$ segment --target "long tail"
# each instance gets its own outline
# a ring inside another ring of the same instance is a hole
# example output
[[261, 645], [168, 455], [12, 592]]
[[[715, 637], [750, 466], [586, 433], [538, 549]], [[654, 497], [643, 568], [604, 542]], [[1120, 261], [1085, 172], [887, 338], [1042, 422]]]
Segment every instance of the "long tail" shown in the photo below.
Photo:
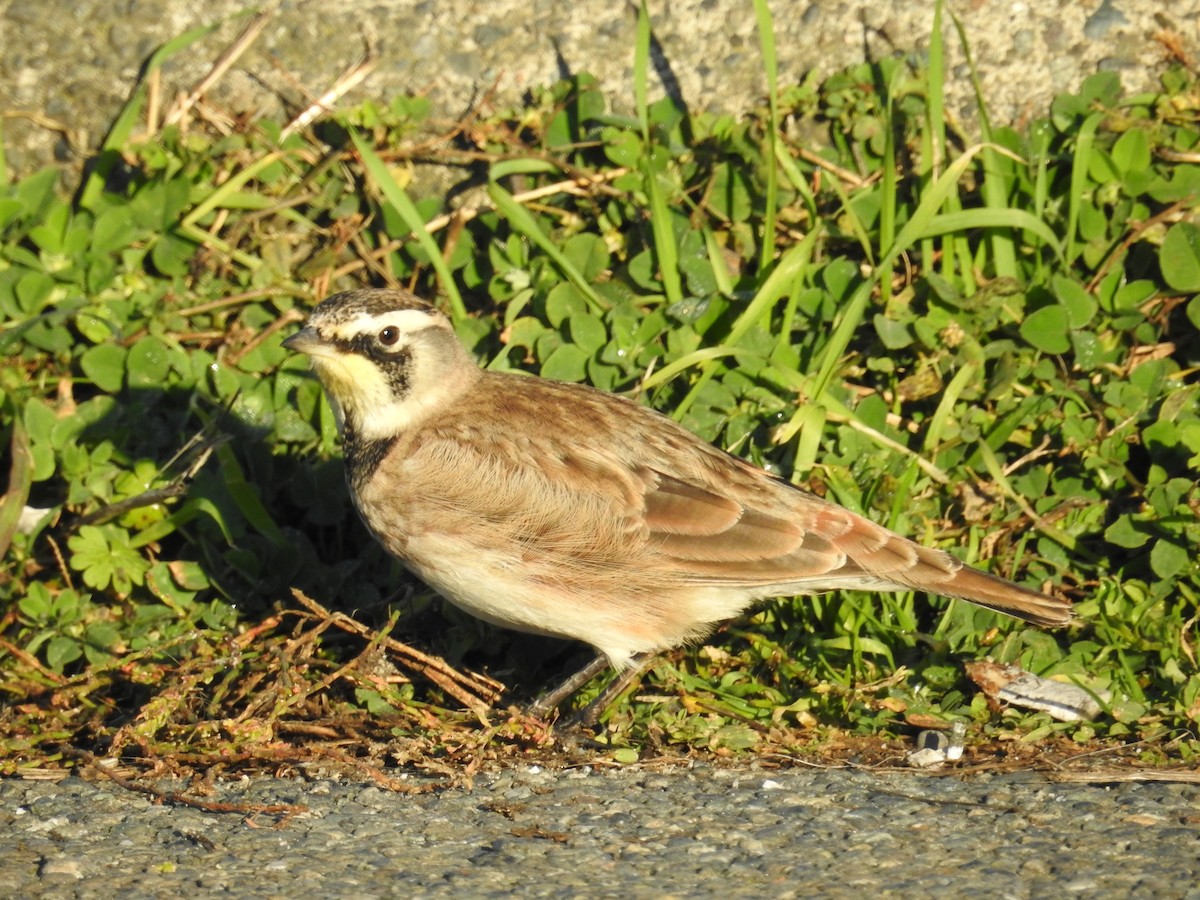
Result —
[[971, 602], [1041, 626], [1063, 626], [1072, 619], [1071, 604], [1065, 600], [1031, 590], [1004, 579], [964, 565], [948, 580], [936, 585], [926, 585], [924, 589]]
[[849, 570], [858, 569], [892, 585], [894, 589], [910, 588], [968, 601], [1041, 626], [1059, 626], [1067, 624], [1073, 618], [1069, 601], [1043, 594], [971, 567], [944, 551], [919, 545], [862, 517], [843, 511], [831, 514], [825, 506], [823, 523], [827, 533], [835, 533], [831, 543], [845, 554], [839, 575], [849, 575]]

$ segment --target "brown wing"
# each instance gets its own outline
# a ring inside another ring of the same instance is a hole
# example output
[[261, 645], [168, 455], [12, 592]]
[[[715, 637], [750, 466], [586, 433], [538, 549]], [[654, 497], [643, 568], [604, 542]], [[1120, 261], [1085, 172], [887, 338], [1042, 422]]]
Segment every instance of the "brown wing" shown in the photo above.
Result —
[[[688, 585], [728, 589], [730, 596], [763, 597], [847, 588], [886, 590], [916, 589], [966, 599], [1041, 624], [1062, 624], [1071, 618], [1068, 604], [968, 568], [949, 554], [917, 545], [847, 510], [799, 490], [711, 446], [672, 421], [625, 399], [576, 386], [487, 372], [479, 390], [427, 436], [445, 444], [426, 457], [421, 470], [436, 481], [443, 500], [462, 517], [488, 520], [499, 542], [520, 544], [526, 559], [560, 582], [574, 579], [582, 590], [603, 588], [615, 596], [641, 590], [643, 596]], [[487, 422], [522, 422], [519, 431], [501, 424], [489, 431]]]
[[[699, 583], [738, 585], [776, 595], [850, 588], [885, 590], [915, 589], [971, 601], [1038, 624], [1061, 625], [1071, 618], [1068, 604], [968, 567], [945, 552], [918, 545], [866, 519], [754, 470], [753, 477], [760, 481], [760, 490], [721, 491], [700, 487], [656, 471], [646, 491], [644, 521], [661, 564], [684, 573], [685, 580]], [[733, 497], [762, 497], [761, 487], [769, 484], [770, 513]], [[747, 470], [731, 459], [730, 475], [739, 482]]]

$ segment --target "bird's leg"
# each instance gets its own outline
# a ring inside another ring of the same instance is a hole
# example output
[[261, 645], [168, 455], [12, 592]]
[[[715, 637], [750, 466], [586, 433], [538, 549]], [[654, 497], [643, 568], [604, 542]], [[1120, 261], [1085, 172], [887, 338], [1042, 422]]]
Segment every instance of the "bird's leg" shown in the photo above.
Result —
[[528, 708], [527, 712], [531, 715], [543, 718], [594, 677], [604, 671], [609, 665], [607, 658], [603, 655], [597, 655], [593, 660], [555, 687], [538, 698]]
[[[655, 658], [655, 653], [645, 653], [635, 656], [630, 665], [618, 673], [617, 677], [590, 703], [573, 718], [578, 724], [589, 728], [597, 724], [600, 717], [610, 705], [644, 675]], [[609, 667], [606, 656], [598, 655], [592, 661], [551, 690], [541, 696], [529, 706], [527, 712], [531, 715], [543, 718], [593, 678]]]
[[656, 657], [655, 653], [644, 653], [636, 656], [627, 668], [619, 672], [617, 676], [602, 692], [599, 696], [585, 707], [578, 715], [578, 720], [581, 725], [588, 728], [595, 726], [606, 709], [611, 705], [627, 690], [642, 679]]

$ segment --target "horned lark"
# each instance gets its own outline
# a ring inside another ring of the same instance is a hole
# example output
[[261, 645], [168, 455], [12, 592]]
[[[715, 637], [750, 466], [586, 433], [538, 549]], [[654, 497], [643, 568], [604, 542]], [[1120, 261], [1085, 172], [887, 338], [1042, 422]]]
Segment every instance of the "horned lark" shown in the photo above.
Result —
[[801, 490], [706, 443], [670, 419], [627, 399], [582, 386], [480, 369], [460, 344], [446, 317], [407, 291], [361, 290], [334, 295], [315, 307], [305, 327], [283, 345], [308, 355], [339, 420], [350, 492], [363, 521], [387, 550], [452, 603], [484, 620], [516, 630], [585, 641], [615, 668], [694, 639], [764, 598], [846, 589], [921, 591], [962, 599], [1041, 625], [1064, 625], [1071, 617], [1069, 604], [966, 566], [948, 553], [918, 545], [865, 518]]

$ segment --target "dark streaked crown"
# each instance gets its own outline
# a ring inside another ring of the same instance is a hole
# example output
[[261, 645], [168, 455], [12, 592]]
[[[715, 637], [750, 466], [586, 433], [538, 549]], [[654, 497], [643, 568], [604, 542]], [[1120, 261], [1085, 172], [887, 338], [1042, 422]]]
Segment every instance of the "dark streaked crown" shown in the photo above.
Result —
[[310, 321], [337, 326], [363, 315], [376, 316], [399, 310], [415, 310], [436, 313], [436, 307], [407, 290], [395, 289], [357, 289], [332, 295], [321, 302], [313, 309]]

